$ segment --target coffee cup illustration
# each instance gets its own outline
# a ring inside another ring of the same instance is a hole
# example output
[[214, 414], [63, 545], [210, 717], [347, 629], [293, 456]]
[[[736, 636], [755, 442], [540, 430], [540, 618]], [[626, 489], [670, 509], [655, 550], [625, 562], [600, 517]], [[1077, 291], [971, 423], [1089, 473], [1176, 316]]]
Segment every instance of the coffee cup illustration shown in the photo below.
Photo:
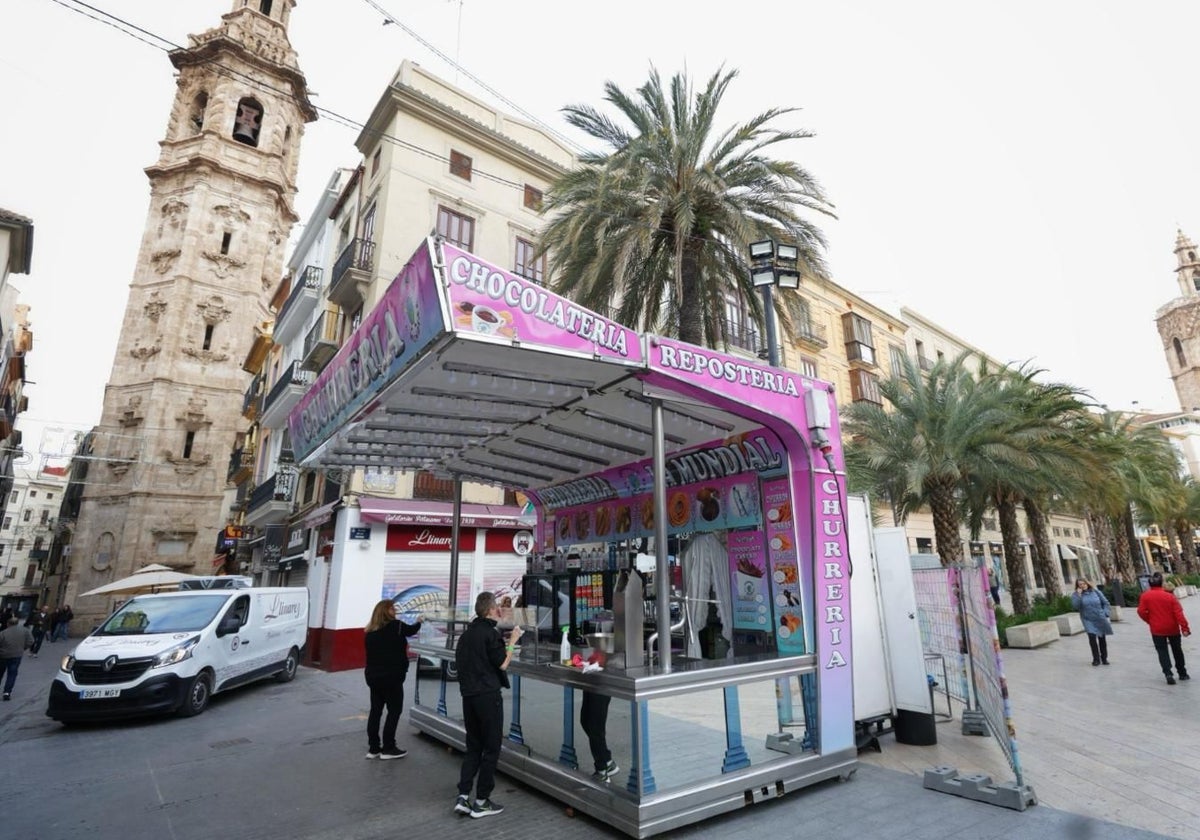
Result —
[[477, 332], [488, 334], [495, 334], [500, 328], [503, 322], [498, 312], [486, 306], [476, 305], [471, 309], [471, 320], [473, 329]]

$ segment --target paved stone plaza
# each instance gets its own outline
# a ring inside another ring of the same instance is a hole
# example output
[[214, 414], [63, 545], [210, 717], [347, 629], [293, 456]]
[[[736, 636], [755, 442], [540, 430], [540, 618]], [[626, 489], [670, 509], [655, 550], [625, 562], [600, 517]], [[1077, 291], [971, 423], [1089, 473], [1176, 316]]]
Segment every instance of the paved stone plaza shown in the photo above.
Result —
[[[216, 698], [207, 712], [194, 719], [164, 719], [65, 729], [44, 716], [46, 688], [67, 645], [45, 644], [40, 659], [24, 661], [12, 701], [0, 706], [0, 746], [8, 780], [0, 796], [5, 836], [34, 839], [164, 837], [182, 840], [227, 835], [249, 838], [454, 838], [480, 835], [526, 840], [611, 837], [612, 830], [588, 817], [569, 817], [558, 803], [502, 776], [494, 797], [506, 807], [504, 815], [478, 822], [451, 814], [459, 755], [401, 726], [408, 758], [392, 762], [364, 761], [366, 694], [360, 671], [329, 674], [304, 668], [289, 686], [266, 682]], [[885, 735], [881, 753], [864, 753], [861, 767], [851, 781], [826, 783], [669, 834], [688, 838], [812, 837], [820, 840], [886, 838], [1082, 838], [1116, 840], [1161, 837], [1200, 838], [1200, 679], [1170, 687], [1163, 681], [1145, 625], [1135, 619], [1116, 625], [1109, 668], [1091, 668], [1085, 636], [1069, 637], [1036, 651], [1006, 651], [1006, 664], [1026, 779], [1042, 803], [1021, 813], [925, 790], [920, 777], [925, 768], [948, 763], [964, 773], [990, 773], [997, 782], [1012, 779], [992, 739], [959, 735], [959, 716], [939, 725], [937, 747], [906, 747]], [[1190, 620], [1200, 621], [1200, 597], [1183, 601]], [[1200, 645], [1185, 639], [1185, 651], [1200, 670]]]

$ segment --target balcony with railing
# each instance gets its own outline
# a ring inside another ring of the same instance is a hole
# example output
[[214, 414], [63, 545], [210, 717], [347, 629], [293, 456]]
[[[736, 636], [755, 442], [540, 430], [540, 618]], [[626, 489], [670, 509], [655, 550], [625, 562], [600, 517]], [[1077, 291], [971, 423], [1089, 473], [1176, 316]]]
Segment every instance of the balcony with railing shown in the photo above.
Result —
[[242, 416], [248, 420], [253, 421], [257, 419], [261, 410], [264, 385], [264, 376], [260, 373], [253, 378], [244, 395], [242, 410]]
[[277, 314], [273, 330], [273, 339], [276, 344], [284, 345], [290, 342], [303, 326], [319, 299], [323, 276], [322, 268], [308, 265], [297, 279], [296, 284]]
[[824, 325], [802, 321], [795, 324], [794, 331], [796, 341], [814, 349], [823, 349], [828, 346], [827, 333]]
[[932, 370], [934, 366], [934, 362], [923, 355], [918, 357], [918, 363], [920, 370], [928, 372]]
[[763, 345], [762, 335], [755, 325], [735, 320], [726, 320], [726, 333], [728, 344], [732, 347], [742, 349], [755, 355]]
[[357, 309], [366, 299], [374, 265], [374, 243], [368, 240], [355, 238], [345, 247], [335, 262], [327, 295], [329, 300], [349, 311]]
[[273, 475], [254, 489], [247, 504], [244, 523], [254, 527], [283, 523], [292, 513], [298, 476], [298, 469], [290, 465], [281, 465]]
[[340, 312], [334, 307], [327, 307], [305, 337], [301, 358], [301, 367], [307, 371], [320, 372], [336, 354], [340, 346], [340, 337], [341, 319]]
[[256, 447], [252, 444], [248, 444], [241, 447], [234, 449], [231, 455], [226, 481], [237, 486], [253, 475], [256, 453]]
[[262, 415], [260, 422], [262, 426], [274, 429], [281, 428], [285, 425], [289, 413], [305, 394], [315, 378], [313, 371], [303, 369], [299, 361], [294, 361], [285, 368], [263, 401]]

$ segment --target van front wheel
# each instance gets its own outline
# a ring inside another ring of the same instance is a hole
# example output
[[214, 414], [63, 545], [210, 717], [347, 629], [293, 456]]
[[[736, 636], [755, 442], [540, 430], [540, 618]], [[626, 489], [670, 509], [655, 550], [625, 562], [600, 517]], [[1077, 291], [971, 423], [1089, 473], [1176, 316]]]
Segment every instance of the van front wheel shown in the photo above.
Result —
[[299, 658], [299, 654], [296, 648], [291, 648], [281, 670], [275, 676], [277, 681], [283, 683], [290, 682], [295, 678], [298, 666]]
[[178, 712], [180, 717], [189, 717], [197, 715], [205, 710], [211, 697], [212, 679], [208, 673], [202, 672], [193, 678], [188, 685], [184, 700]]

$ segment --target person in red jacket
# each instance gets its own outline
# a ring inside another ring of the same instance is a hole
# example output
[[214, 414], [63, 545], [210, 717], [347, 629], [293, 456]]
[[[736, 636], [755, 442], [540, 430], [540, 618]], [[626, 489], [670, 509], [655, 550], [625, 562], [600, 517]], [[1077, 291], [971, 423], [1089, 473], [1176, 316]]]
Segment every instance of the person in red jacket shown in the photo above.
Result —
[[1182, 649], [1181, 636], [1190, 636], [1190, 628], [1179, 601], [1174, 594], [1163, 589], [1162, 573], [1154, 572], [1149, 579], [1150, 588], [1140, 596], [1137, 611], [1140, 618], [1148, 624], [1163, 672], [1169, 685], [1176, 684], [1168, 654], [1169, 645], [1180, 680], [1189, 680]]

